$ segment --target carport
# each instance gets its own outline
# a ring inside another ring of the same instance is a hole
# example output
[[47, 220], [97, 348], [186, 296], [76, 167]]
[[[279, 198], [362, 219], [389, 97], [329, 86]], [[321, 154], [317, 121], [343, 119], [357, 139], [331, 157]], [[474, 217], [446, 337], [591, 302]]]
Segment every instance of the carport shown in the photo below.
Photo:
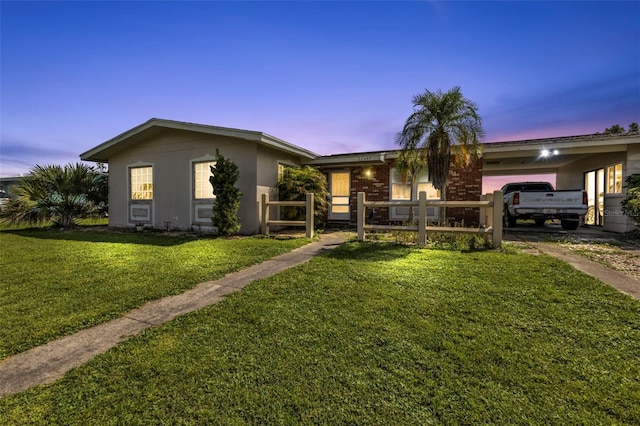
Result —
[[552, 174], [556, 176], [556, 189], [583, 189], [588, 192], [589, 210], [585, 220], [586, 226], [598, 226], [605, 230], [615, 232], [628, 232], [635, 228], [633, 221], [622, 212], [620, 203], [626, 196], [625, 181], [628, 175], [640, 173], [640, 134], [636, 132], [631, 134], [599, 134], [553, 138], [489, 143], [483, 144], [483, 177], [503, 176], [525, 180], [537, 180], [530, 175]]

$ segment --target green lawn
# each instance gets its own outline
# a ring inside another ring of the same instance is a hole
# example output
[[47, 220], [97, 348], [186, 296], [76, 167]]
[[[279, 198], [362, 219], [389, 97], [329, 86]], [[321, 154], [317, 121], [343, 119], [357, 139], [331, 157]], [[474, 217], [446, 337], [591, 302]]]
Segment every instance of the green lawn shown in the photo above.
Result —
[[466, 252], [398, 246], [384, 243], [349, 243], [296, 268], [253, 284], [210, 307], [149, 330], [75, 370], [60, 381], [0, 400], [0, 415], [6, 424], [339, 424], [640, 424], [640, 303], [550, 257], [519, 253], [514, 250]]
[[310, 241], [305, 239], [277, 240], [257, 237], [237, 239], [198, 239], [186, 237], [170, 237], [152, 233], [139, 234], [127, 233], [94, 232], [89, 229], [73, 231], [41, 230], [17, 230], [0, 232], [0, 359], [86, 327], [97, 324], [118, 316], [150, 300], [181, 292], [201, 282], [219, 278], [228, 273], [288, 251]]

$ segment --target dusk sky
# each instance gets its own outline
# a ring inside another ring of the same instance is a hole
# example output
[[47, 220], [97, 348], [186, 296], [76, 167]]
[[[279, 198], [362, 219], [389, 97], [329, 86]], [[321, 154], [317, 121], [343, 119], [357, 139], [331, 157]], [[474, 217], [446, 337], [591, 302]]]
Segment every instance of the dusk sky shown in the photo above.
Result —
[[597, 133], [616, 123], [626, 128], [632, 121], [640, 122], [640, 2], [436, 2], [428, 1], [394, 2], [1, 2], [0, 176], [25, 174], [36, 164], [62, 164], [79, 161], [79, 154], [153, 117], [265, 132], [320, 154], [398, 149], [393, 139], [412, 110], [411, 98], [418, 93], [461, 86], [463, 95], [477, 103], [488, 142]]

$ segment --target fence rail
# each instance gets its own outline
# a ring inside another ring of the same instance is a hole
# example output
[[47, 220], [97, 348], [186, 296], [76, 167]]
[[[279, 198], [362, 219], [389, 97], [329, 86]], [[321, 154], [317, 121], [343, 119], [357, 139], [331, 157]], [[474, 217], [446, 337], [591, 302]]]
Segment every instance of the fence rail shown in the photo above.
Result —
[[[502, 191], [496, 191], [492, 194], [483, 195], [481, 201], [454, 201], [426, 200], [426, 192], [423, 191], [419, 193], [418, 201], [367, 201], [363, 192], [358, 192], [357, 219], [358, 241], [365, 241], [365, 230], [418, 231], [418, 245], [426, 245], [427, 232], [448, 232], [459, 233], [490, 234], [492, 238], [492, 247], [497, 248], [501, 247], [503, 230], [503, 198]], [[480, 208], [480, 227], [461, 227], [427, 226], [427, 206], [444, 207], [469, 207]], [[366, 209], [377, 207], [418, 207], [418, 225], [382, 225], [366, 224]]]
[[[263, 192], [261, 199], [261, 207], [262, 211], [261, 217], [262, 221], [261, 226], [261, 233], [265, 235], [269, 235], [270, 225], [277, 226], [298, 226], [306, 228], [306, 236], [309, 238], [313, 238], [314, 234], [314, 193], [307, 193], [305, 201], [269, 201], [269, 194]], [[278, 220], [270, 219], [270, 206], [287, 207], [305, 207], [306, 219], [297, 221], [291, 220]]]

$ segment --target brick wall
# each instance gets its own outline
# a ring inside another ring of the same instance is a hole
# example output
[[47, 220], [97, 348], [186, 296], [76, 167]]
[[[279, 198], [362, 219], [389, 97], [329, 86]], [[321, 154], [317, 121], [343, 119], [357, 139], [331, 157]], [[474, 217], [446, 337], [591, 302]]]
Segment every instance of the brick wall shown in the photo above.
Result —
[[[390, 171], [394, 164], [378, 163], [373, 165], [353, 166], [335, 170], [349, 170], [351, 174], [350, 205], [351, 214], [349, 224], [357, 224], [357, 192], [364, 192], [368, 201], [388, 201], [390, 197]], [[452, 161], [449, 174], [449, 183], [447, 189], [447, 200], [480, 200], [482, 185], [482, 159], [477, 159], [464, 169]], [[450, 222], [463, 223], [467, 226], [477, 225], [479, 221], [479, 208], [447, 208], [447, 216]], [[385, 207], [367, 211], [367, 223], [378, 224], [389, 224], [389, 208]], [[328, 176], [331, 169], [325, 169], [321, 170]], [[330, 223], [337, 223], [338, 221], [326, 220]]]
[[[479, 201], [482, 194], [482, 158], [475, 159], [466, 167], [462, 167], [458, 165], [453, 160], [450, 166], [449, 179], [446, 191], [446, 200], [451, 201], [457, 200], [464, 201]], [[479, 224], [479, 208], [447, 208], [447, 217], [449, 221], [468, 226], [475, 226]]]
[[[357, 223], [357, 192], [365, 192], [367, 201], [388, 201], [390, 196], [390, 164], [383, 163], [373, 165], [351, 168], [351, 194], [350, 198], [351, 218], [351, 223]], [[384, 224], [388, 223], [389, 217], [389, 208], [385, 207], [381, 207], [373, 209], [368, 209], [366, 218], [368, 223], [377, 224]]]

